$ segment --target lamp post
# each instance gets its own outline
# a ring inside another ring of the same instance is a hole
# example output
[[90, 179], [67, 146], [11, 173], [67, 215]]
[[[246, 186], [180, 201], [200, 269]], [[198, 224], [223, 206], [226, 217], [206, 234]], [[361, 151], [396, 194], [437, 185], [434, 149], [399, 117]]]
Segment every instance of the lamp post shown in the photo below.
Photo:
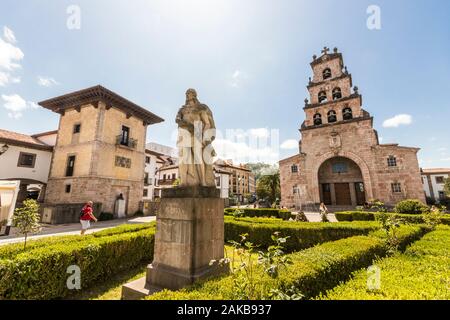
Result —
[[4, 154], [9, 148], [10, 147], [6, 144], [4, 144], [0, 149], [0, 155]]

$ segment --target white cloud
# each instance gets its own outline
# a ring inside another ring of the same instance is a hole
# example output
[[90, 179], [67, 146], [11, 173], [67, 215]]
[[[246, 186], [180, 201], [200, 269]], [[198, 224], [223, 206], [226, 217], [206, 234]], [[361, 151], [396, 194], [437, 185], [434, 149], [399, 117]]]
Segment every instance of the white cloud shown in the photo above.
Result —
[[35, 109], [39, 106], [36, 103], [29, 101], [28, 102], [19, 95], [17, 94], [10, 95], [6, 95], [2, 94], [1, 96], [4, 102], [3, 106], [7, 111], [8, 109], [8, 115], [10, 118], [17, 119], [23, 116], [23, 112], [29, 108]]
[[244, 142], [235, 142], [225, 139], [217, 139], [212, 143], [216, 151], [218, 158], [225, 159], [232, 159], [234, 163], [260, 162], [269, 163], [273, 163], [277, 162], [279, 158], [279, 151], [269, 146], [261, 147], [254, 147]]
[[447, 148], [446, 147], [442, 147], [437, 149], [440, 153], [441, 152], [447, 151]]
[[450, 157], [446, 158], [443, 158], [439, 160], [441, 161], [450, 161]]
[[14, 32], [6, 26], [4, 26], [3, 31], [3, 35], [6, 41], [11, 42], [9, 43], [15, 44], [17, 41], [15, 37]]
[[54, 85], [59, 85], [59, 84], [55, 79], [50, 77], [46, 77], [38, 76], [38, 83], [40, 86], [49, 87], [53, 86]]
[[282, 149], [297, 149], [299, 146], [298, 141], [297, 141], [293, 139], [288, 139], [283, 142], [280, 147]]
[[20, 78], [12, 75], [11, 73], [17, 69], [21, 68], [20, 61], [23, 59], [24, 55], [20, 48], [16, 47], [14, 44], [16, 41], [14, 34], [8, 27], [4, 27], [3, 38], [0, 38], [0, 86], [6, 86], [7, 84], [20, 82]]
[[237, 88], [241, 86], [243, 81], [247, 78], [247, 74], [244, 72], [240, 70], [235, 70], [232, 75], [231, 78], [230, 82], [230, 86]]
[[270, 133], [268, 129], [266, 128], [253, 128], [255, 129], [250, 129], [250, 135], [251, 135], [258, 138], [268, 138], [270, 135]]
[[19, 63], [16, 63], [23, 59], [24, 55], [20, 48], [17, 47], [7, 42], [0, 38], [0, 68], [6, 70], [11, 71], [13, 70], [21, 67]]
[[412, 122], [412, 116], [407, 114], [400, 114], [388, 119], [383, 122], [383, 127], [388, 128], [395, 128], [400, 126], [401, 125], [410, 125]]
[[14, 77], [9, 73], [0, 71], [0, 86], [5, 86], [10, 83], [18, 83], [21, 81], [20, 77]]

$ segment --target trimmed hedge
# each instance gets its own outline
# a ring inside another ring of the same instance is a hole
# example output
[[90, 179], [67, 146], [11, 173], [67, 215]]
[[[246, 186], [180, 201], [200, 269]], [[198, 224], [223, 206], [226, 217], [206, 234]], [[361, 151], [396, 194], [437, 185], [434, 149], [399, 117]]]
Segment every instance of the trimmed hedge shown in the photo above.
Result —
[[[265, 208], [242, 208], [240, 209], [243, 213], [243, 217], [272, 217], [279, 218], [284, 220], [288, 220], [293, 217], [291, 213], [291, 211], [285, 209]], [[239, 209], [235, 208], [227, 208], [223, 211], [225, 215], [234, 215], [232, 214]]]
[[[347, 279], [353, 271], [369, 266], [376, 257], [381, 257], [387, 255], [387, 248], [383, 239], [378, 232], [365, 236], [357, 236], [326, 243], [298, 252], [289, 255], [293, 263], [280, 271], [278, 279], [273, 279], [263, 273], [257, 280], [257, 286], [265, 291], [265, 297], [268, 298], [268, 290], [277, 289], [284, 291], [294, 286], [307, 298], [313, 297], [332, 288], [341, 281]], [[177, 291], [164, 290], [145, 298], [149, 300], [185, 300], [236, 299], [236, 291], [233, 285], [233, 280], [231, 276], [222, 277], [205, 281]], [[422, 226], [401, 226], [398, 233], [403, 247], [422, 236], [428, 230]]]
[[[380, 213], [376, 212], [349, 211], [339, 212], [334, 213], [337, 220], [341, 222], [344, 221], [375, 221], [377, 217]], [[423, 215], [417, 214], [407, 214], [387, 213], [390, 215], [400, 218], [406, 222], [416, 224], [420, 224], [424, 223]], [[444, 216], [440, 219], [442, 224], [450, 225], [450, 216]]]
[[136, 232], [125, 232], [120, 234], [78, 237], [79, 241], [75, 237], [60, 239], [47, 239], [52, 241], [39, 241], [39, 246], [24, 252], [17, 252], [9, 258], [4, 256], [0, 260], [0, 299], [51, 299], [65, 297], [73, 292], [66, 287], [66, 282], [68, 277], [67, 268], [72, 265], [78, 265], [81, 270], [81, 282], [82, 288], [86, 288], [118, 272], [137, 266], [143, 261], [149, 261], [153, 258], [154, 236], [154, 229], [148, 227]]
[[427, 205], [416, 199], [406, 199], [408, 200], [404, 200], [397, 203], [394, 209], [395, 213], [406, 214], [421, 214], [425, 212], [429, 212], [430, 208]]
[[[65, 243], [77, 243], [89, 241], [93, 238], [116, 235], [117, 234], [122, 234], [128, 232], [134, 232], [146, 229], [155, 228], [156, 224], [156, 222], [137, 224], [126, 224], [93, 233], [82, 237], [78, 235], [60, 236], [55, 236], [34, 240], [28, 240], [25, 252], [31, 252], [31, 251], [41, 247], [48, 247]], [[23, 247], [23, 242], [16, 243], [0, 246], [0, 259], [13, 259], [16, 255], [24, 252]]]
[[400, 300], [450, 300], [450, 227], [446, 226], [439, 226], [436, 230], [426, 235], [420, 240], [411, 245], [404, 253], [380, 260], [374, 264], [381, 269], [381, 287], [377, 290], [371, 291], [367, 290], [367, 273], [364, 269], [356, 272], [351, 280], [329, 291], [323, 299], [342, 300], [340, 299], [373, 300], [377, 299]]
[[289, 237], [284, 245], [286, 252], [292, 252], [308, 248], [321, 243], [359, 235], [363, 235], [380, 228], [378, 222], [350, 223], [325, 223], [319, 222], [315, 223], [286, 221], [270, 218], [237, 218], [225, 217], [225, 237], [226, 241], [234, 240], [235, 241], [240, 241], [240, 234], [248, 234], [247, 240], [253, 243], [259, 245], [259, 248], [265, 249], [273, 244], [272, 236], [274, 232], [279, 231], [283, 237]]

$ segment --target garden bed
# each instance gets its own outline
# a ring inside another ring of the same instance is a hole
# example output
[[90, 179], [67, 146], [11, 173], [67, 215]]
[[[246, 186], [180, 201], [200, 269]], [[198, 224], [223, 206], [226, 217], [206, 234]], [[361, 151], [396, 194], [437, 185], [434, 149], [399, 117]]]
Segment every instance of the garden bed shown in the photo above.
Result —
[[[288, 255], [293, 260], [293, 264], [280, 271], [279, 277], [274, 279], [261, 272], [254, 285], [260, 290], [265, 291], [261, 293], [263, 298], [270, 298], [270, 290], [278, 290], [282, 292], [287, 292], [293, 288], [307, 298], [313, 297], [332, 288], [340, 282], [348, 278], [353, 271], [371, 265], [374, 259], [385, 256], [389, 252], [381, 232], [375, 232], [365, 236], [357, 236], [326, 243], [298, 252]], [[176, 291], [165, 290], [145, 298], [149, 300], [181, 300], [240, 299], [239, 290], [236, 290], [235, 281], [232, 276], [224, 276], [217, 279], [213, 279]], [[420, 238], [428, 229], [423, 226], [402, 226], [398, 231], [401, 247], [405, 247], [409, 243]]]
[[450, 227], [446, 226], [439, 226], [436, 231], [431, 232], [418, 241], [414, 243], [402, 254], [376, 261], [374, 264], [380, 268], [380, 287], [375, 290], [367, 290], [367, 274], [366, 270], [361, 270], [355, 273], [353, 278], [346, 283], [339, 285], [328, 293], [323, 299], [336, 300], [344, 299], [371, 300], [380, 299], [397, 300], [422, 300], [426, 299], [441, 300], [450, 300]]
[[[382, 213], [376, 212], [352, 211], [347, 211], [343, 212], [335, 212], [334, 214], [337, 220], [341, 222], [348, 221], [373, 221], [377, 220], [377, 217]], [[390, 213], [386, 213], [390, 216], [402, 219], [405, 223], [421, 224], [425, 222], [422, 214], [408, 214]], [[442, 224], [450, 225], [450, 215], [444, 213], [441, 221]]]

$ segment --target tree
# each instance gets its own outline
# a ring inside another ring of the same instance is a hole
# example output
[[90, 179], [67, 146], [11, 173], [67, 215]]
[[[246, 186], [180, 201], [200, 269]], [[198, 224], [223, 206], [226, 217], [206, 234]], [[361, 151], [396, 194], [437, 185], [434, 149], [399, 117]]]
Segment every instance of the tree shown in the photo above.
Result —
[[18, 228], [20, 234], [23, 234], [25, 237], [24, 246], [24, 250], [26, 249], [27, 237], [29, 233], [35, 233], [41, 231], [39, 209], [39, 205], [36, 200], [28, 199], [23, 202], [23, 207], [15, 209], [12, 222], [14, 227]]
[[450, 197], [450, 178], [447, 178], [445, 182], [444, 191], [446, 195], [446, 196]]
[[252, 172], [255, 176], [255, 181], [259, 180], [262, 176], [272, 174], [274, 174], [278, 172], [278, 167], [276, 164], [272, 165], [264, 163], [259, 162], [257, 163], [247, 163], [246, 165]]
[[[267, 198], [270, 202], [274, 203], [278, 197], [279, 200], [280, 196], [280, 176], [278, 172], [277, 173], [269, 175], [265, 175], [261, 177], [258, 181], [257, 185], [257, 189], [258, 197], [263, 198]], [[259, 194], [258, 192], [259, 189]]]

